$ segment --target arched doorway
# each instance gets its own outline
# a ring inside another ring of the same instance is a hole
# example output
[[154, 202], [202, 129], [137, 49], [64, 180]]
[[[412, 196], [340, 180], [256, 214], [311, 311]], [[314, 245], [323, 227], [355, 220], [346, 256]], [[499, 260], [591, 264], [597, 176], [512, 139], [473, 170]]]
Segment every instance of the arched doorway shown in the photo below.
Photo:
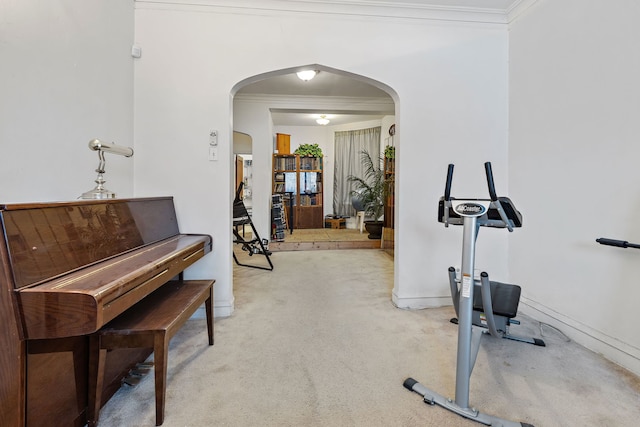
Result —
[[[233, 130], [249, 134], [253, 140], [253, 167], [254, 181], [252, 191], [253, 220], [262, 238], [271, 236], [270, 209], [272, 186], [272, 158], [275, 134], [282, 129], [303, 129], [304, 142], [315, 142], [319, 139], [323, 139], [329, 155], [325, 163], [325, 179], [324, 188], [331, 190], [333, 177], [333, 130], [348, 128], [350, 123], [377, 123], [381, 128], [381, 146], [384, 153], [384, 145], [399, 146], [398, 137], [389, 130], [395, 127], [395, 113], [398, 103], [398, 97], [394, 90], [383, 83], [352, 73], [316, 64], [273, 71], [250, 77], [236, 84], [233, 89]], [[319, 72], [313, 80], [304, 82], [295, 76], [299, 70], [314, 70]], [[328, 126], [318, 125], [314, 120], [321, 115], [331, 116], [332, 123]], [[324, 200], [331, 200], [333, 194], [329, 191]], [[325, 213], [331, 210], [330, 204]]]

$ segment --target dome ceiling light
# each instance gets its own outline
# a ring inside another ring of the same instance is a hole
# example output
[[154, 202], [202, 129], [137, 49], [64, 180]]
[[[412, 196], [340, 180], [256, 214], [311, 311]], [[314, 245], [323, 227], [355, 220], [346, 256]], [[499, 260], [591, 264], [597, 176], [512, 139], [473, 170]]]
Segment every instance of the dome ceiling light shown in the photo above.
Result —
[[305, 70], [296, 73], [299, 79], [300, 79], [306, 82], [312, 79], [317, 75], [318, 71], [314, 70]]
[[320, 118], [316, 119], [316, 122], [320, 125], [326, 125], [330, 123], [330, 121], [331, 120], [327, 119], [325, 115], [320, 115]]

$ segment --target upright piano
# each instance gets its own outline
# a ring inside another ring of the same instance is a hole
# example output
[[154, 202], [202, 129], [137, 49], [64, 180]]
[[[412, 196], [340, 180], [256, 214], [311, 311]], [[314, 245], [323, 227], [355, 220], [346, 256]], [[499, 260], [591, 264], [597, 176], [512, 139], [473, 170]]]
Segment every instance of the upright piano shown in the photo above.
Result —
[[[69, 202], [0, 205], [0, 359], [0, 426], [12, 427], [37, 426], [82, 426], [86, 424], [88, 357], [89, 335], [177, 276], [181, 276], [184, 270], [212, 250], [212, 236], [201, 234], [183, 234], [179, 232], [174, 204], [172, 197], [126, 199], [88, 200]], [[131, 368], [150, 354], [150, 349], [118, 349], [108, 353], [103, 393], [107, 400], [120, 386], [122, 379]]]

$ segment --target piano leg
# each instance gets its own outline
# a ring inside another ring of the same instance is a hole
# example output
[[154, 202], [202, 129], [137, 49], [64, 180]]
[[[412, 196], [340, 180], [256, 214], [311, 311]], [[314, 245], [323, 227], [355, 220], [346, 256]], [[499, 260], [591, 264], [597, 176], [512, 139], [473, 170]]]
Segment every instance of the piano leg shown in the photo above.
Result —
[[154, 353], [155, 375], [156, 417], [156, 426], [162, 425], [164, 420], [164, 412], [166, 387], [165, 383], [167, 374], [169, 340], [166, 336], [166, 330], [154, 331]]
[[209, 345], [214, 345], [214, 320], [213, 305], [214, 291], [212, 286], [208, 294], [210, 294], [208, 298], [205, 302], [206, 317]]
[[67, 425], [84, 426], [84, 409], [87, 403], [87, 341], [86, 337], [70, 337], [66, 338], [30, 340], [26, 341], [27, 355], [27, 405], [30, 409], [26, 417], [26, 425], [55, 425], [60, 426]]
[[101, 407], [101, 402], [104, 378], [104, 371], [107, 349], [101, 349], [101, 338], [99, 334], [94, 334], [90, 336], [89, 347], [90, 347], [89, 354], [88, 401], [87, 419], [89, 427], [96, 427], [98, 423], [99, 414]]

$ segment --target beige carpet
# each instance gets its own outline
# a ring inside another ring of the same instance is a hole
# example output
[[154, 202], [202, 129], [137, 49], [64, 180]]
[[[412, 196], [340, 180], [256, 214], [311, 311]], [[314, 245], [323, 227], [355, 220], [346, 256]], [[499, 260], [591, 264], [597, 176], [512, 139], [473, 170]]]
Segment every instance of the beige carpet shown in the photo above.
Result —
[[[235, 267], [236, 312], [229, 318], [215, 319], [215, 346], [207, 346], [203, 318], [192, 318], [171, 342], [165, 426], [479, 426], [442, 408], [424, 404], [420, 396], [405, 389], [402, 384], [410, 376], [445, 396], [454, 396], [455, 381], [456, 326], [448, 322], [454, 311], [450, 307], [412, 311], [395, 308], [390, 301], [393, 277], [393, 259], [380, 250], [282, 252], [273, 254], [274, 272]], [[636, 426], [640, 417], [640, 380], [582, 347], [567, 341], [562, 334], [522, 316], [522, 325], [512, 327], [512, 332], [544, 338], [547, 348], [484, 337], [471, 381], [470, 403], [488, 414], [541, 426]], [[124, 387], [102, 408], [100, 426], [155, 426], [153, 375], [148, 375], [135, 387]]]

